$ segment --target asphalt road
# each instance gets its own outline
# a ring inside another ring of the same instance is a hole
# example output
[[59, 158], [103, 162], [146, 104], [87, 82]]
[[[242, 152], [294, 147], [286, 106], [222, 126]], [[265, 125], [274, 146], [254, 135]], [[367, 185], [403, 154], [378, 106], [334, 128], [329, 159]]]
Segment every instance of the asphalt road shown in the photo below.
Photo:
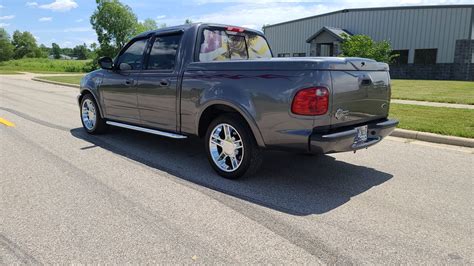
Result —
[[473, 199], [474, 159], [473, 150], [390, 138], [369, 149], [358, 152], [316, 157], [278, 152], [266, 152], [263, 167], [256, 176], [238, 181], [225, 180], [215, 175], [206, 160], [202, 142], [198, 139], [174, 140], [115, 128], [107, 135], [89, 136], [82, 130], [76, 100], [77, 89], [31, 81], [22, 76], [0, 76], [0, 117], [15, 123], [15, 128], [0, 124], [0, 264], [25, 263], [250, 263], [272, 263], [276, 264], [299, 263], [446, 264], [473, 264]]

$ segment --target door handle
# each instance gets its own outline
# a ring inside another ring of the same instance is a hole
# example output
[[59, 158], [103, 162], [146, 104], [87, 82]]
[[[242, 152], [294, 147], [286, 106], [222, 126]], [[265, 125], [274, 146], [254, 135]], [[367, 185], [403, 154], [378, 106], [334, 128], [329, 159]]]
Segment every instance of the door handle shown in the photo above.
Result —
[[134, 83], [134, 79], [127, 79], [125, 82], [126, 85], [128, 86], [132, 86]]
[[168, 87], [170, 84], [169, 80], [165, 79], [164, 79], [160, 81], [159, 84], [160, 86], [164, 87]]

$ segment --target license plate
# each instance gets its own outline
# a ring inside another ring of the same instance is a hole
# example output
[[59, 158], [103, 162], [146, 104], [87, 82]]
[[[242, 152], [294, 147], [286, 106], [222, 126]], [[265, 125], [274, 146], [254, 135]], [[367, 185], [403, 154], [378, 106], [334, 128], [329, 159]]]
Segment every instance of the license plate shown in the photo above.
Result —
[[355, 138], [354, 142], [359, 143], [359, 142], [363, 142], [367, 141], [367, 135], [368, 127], [366, 124], [365, 126], [357, 127], [355, 128], [357, 133], [356, 137]]

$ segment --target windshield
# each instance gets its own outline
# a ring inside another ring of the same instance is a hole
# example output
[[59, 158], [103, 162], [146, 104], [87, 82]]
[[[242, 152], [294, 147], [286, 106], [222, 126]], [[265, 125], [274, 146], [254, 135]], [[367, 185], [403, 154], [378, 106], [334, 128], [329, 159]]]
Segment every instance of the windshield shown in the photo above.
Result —
[[249, 32], [239, 32], [227, 31], [223, 29], [204, 29], [202, 34], [200, 48], [199, 61], [203, 62], [233, 60], [243, 60], [263, 58], [271, 58], [272, 56], [270, 49], [265, 39], [261, 36], [257, 34]]

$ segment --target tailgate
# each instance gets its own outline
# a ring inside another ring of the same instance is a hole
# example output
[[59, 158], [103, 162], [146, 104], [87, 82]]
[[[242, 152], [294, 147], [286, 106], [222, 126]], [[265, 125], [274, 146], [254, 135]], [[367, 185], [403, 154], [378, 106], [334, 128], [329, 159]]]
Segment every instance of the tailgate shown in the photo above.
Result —
[[335, 128], [354, 124], [358, 124], [377, 119], [388, 117], [390, 94], [390, 78], [387, 70], [377, 70], [373, 68], [368, 70], [348, 71], [331, 71], [332, 81], [331, 127]]

